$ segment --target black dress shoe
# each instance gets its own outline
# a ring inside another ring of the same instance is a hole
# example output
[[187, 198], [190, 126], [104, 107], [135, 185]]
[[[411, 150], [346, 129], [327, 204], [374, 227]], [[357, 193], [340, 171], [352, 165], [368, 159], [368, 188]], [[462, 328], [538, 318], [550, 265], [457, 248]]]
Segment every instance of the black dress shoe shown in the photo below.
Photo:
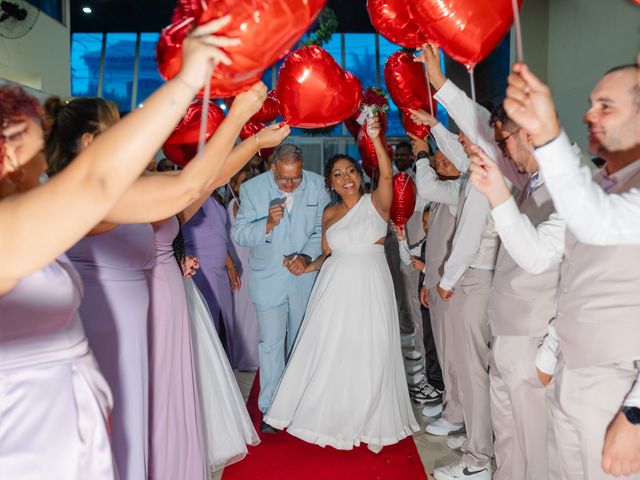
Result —
[[277, 431], [275, 428], [263, 421], [261, 421], [260, 427], [260, 431], [264, 433], [276, 433]]

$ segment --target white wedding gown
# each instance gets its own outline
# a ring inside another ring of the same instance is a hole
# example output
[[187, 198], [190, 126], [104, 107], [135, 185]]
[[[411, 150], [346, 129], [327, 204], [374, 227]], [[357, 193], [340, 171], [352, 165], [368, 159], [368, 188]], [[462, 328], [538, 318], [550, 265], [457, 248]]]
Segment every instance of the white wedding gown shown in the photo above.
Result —
[[267, 423], [278, 429], [287, 428], [289, 433], [311, 443], [347, 450], [364, 443], [379, 447], [396, 443], [419, 429], [411, 407], [401, 352], [397, 309], [391, 275], [386, 260], [383, 246], [374, 243], [387, 234], [387, 223], [375, 210], [370, 195], [364, 195], [348, 213], [326, 231], [326, 239], [333, 253], [325, 262], [316, 280], [290, 361], [281, 380], [272, 405], [264, 419]]
[[193, 349], [200, 397], [200, 413], [202, 421], [204, 442], [208, 468], [211, 473], [244, 458], [247, 453], [247, 445], [257, 445], [260, 441], [248, 413], [232, 369], [214, 326], [208, 306], [192, 279], [184, 279], [185, 288], [192, 334]]

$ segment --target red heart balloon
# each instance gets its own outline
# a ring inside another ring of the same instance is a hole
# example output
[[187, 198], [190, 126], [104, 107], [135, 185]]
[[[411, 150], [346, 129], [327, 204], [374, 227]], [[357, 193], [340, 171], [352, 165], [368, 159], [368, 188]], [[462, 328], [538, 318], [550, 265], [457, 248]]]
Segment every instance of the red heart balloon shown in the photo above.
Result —
[[[360, 128], [356, 140], [362, 163], [363, 168], [367, 171], [378, 170], [378, 161], [372, 139], [366, 134], [367, 120], [364, 123]], [[387, 144], [386, 134], [387, 126], [387, 117], [385, 113], [380, 113], [379, 116], [381, 130], [380, 132], [380, 136], [384, 144]]]
[[263, 105], [259, 111], [249, 120], [254, 123], [262, 123], [264, 124], [272, 122], [280, 115], [280, 105], [278, 100], [275, 95], [275, 91], [271, 90], [269, 93]]
[[422, 139], [426, 139], [430, 132], [430, 127], [427, 125], [415, 123], [411, 118], [409, 112], [401, 111], [401, 119], [403, 127], [407, 133], [410, 133], [415, 136]]
[[[324, 6], [326, 0], [204, 0], [200, 14], [196, 19], [196, 24], [201, 25], [228, 14], [232, 17], [230, 22], [216, 34], [240, 39], [243, 44], [233, 47], [225, 47], [224, 50], [232, 61], [231, 65], [219, 64], [212, 75], [211, 84], [211, 96], [217, 98], [233, 96], [248, 89], [260, 79], [264, 70], [284, 56], [307, 30]], [[161, 73], [164, 78], [172, 78], [179, 70], [181, 63], [181, 44], [189, 29], [174, 29], [173, 36], [170, 40], [165, 39], [166, 34], [164, 30], [157, 50], [167, 48], [168, 52], [158, 52], [158, 60]], [[186, 13], [197, 13], [198, 5], [192, 1], [186, 3], [183, 9]], [[177, 64], [178, 68], [167, 68], [166, 63]], [[166, 61], [166, 57], [171, 57], [171, 62]]]
[[[243, 141], [256, 134], [265, 128], [265, 124], [254, 122], [248, 122], [242, 128], [240, 133], [240, 137]], [[266, 159], [270, 157], [276, 148], [270, 147], [259, 149], [258, 155], [262, 158]]]
[[321, 128], [339, 123], [351, 116], [359, 106], [362, 96], [362, 87], [360, 81], [352, 74], [344, 71], [327, 51], [317, 46], [308, 46], [293, 52], [287, 56], [280, 70], [275, 94], [280, 102], [282, 117], [292, 126], [306, 128]]
[[[185, 116], [177, 126], [174, 131], [165, 142], [162, 149], [167, 158], [177, 165], [184, 167], [197, 153], [202, 112], [202, 98], [197, 98], [189, 107]], [[207, 125], [205, 139], [208, 140], [215, 132], [224, 119], [225, 115], [219, 106], [214, 102], [209, 102]]]
[[407, 0], [367, 0], [367, 8], [371, 22], [375, 30], [384, 37], [391, 42], [409, 48], [414, 48], [419, 47], [429, 40], [422, 25], [415, 20], [407, 4]]
[[[510, 29], [513, 22], [513, 11], [512, 0], [493, 0], [489, 1], [467, 0], [414, 0], [408, 3], [414, 17], [420, 24], [425, 25], [428, 36], [436, 43], [440, 45], [447, 54], [455, 60], [471, 68], [486, 57], [498, 44], [505, 36]], [[517, 0], [520, 7], [523, 0]]]
[[394, 102], [399, 108], [408, 109], [420, 109], [428, 104], [428, 88], [424, 68], [422, 64], [413, 61], [413, 55], [403, 51], [398, 51], [391, 55], [386, 62], [384, 70], [384, 78], [387, 89]]
[[405, 171], [395, 175], [393, 179], [393, 198], [390, 213], [390, 217], [393, 223], [399, 227], [404, 227], [408, 220], [414, 213], [416, 201], [416, 189], [415, 184], [409, 175]]

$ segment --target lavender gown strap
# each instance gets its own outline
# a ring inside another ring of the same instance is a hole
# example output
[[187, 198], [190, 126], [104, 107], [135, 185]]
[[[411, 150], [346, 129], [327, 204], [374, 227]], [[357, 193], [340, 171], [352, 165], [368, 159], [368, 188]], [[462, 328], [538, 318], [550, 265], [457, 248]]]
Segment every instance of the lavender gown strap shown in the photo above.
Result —
[[69, 250], [68, 254], [81, 276], [85, 286], [85, 295], [80, 308], [80, 313], [89, 343], [114, 395], [112, 443], [120, 480], [136, 480], [147, 477], [148, 435], [148, 375], [147, 320], [149, 301], [149, 289], [145, 272], [153, 266], [155, 249], [152, 226], [148, 224], [122, 225], [104, 234], [86, 237]]
[[66, 258], [62, 257], [57, 261], [22, 279], [11, 291], [0, 297], [0, 440], [0, 470], [2, 477], [17, 480], [37, 478], [93, 479], [110, 480], [115, 478], [115, 468], [108, 437], [107, 420], [112, 404], [111, 393], [92, 356], [77, 312], [82, 294], [82, 284], [77, 274]]
[[172, 218], [154, 226], [155, 248], [155, 264], [150, 273], [151, 302], [149, 311], [150, 395], [150, 459], [149, 478], [155, 480], [201, 480], [205, 478], [205, 461], [200, 422], [199, 401], [193, 357], [191, 333], [184, 286], [180, 269], [174, 255], [172, 243], [179, 230], [177, 217]]

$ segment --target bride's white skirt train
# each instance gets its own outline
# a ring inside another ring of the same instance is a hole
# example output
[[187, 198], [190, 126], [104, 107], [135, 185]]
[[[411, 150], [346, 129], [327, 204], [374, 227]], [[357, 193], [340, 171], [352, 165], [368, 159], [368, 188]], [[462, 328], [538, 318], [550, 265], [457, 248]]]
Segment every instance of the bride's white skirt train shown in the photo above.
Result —
[[209, 310], [203, 297], [191, 279], [185, 279], [184, 281], [191, 325], [194, 356], [198, 378], [204, 441], [209, 471], [213, 472], [243, 459], [247, 453], [247, 445], [258, 445], [259, 438], [250, 419], [235, 377], [213, 324]]

